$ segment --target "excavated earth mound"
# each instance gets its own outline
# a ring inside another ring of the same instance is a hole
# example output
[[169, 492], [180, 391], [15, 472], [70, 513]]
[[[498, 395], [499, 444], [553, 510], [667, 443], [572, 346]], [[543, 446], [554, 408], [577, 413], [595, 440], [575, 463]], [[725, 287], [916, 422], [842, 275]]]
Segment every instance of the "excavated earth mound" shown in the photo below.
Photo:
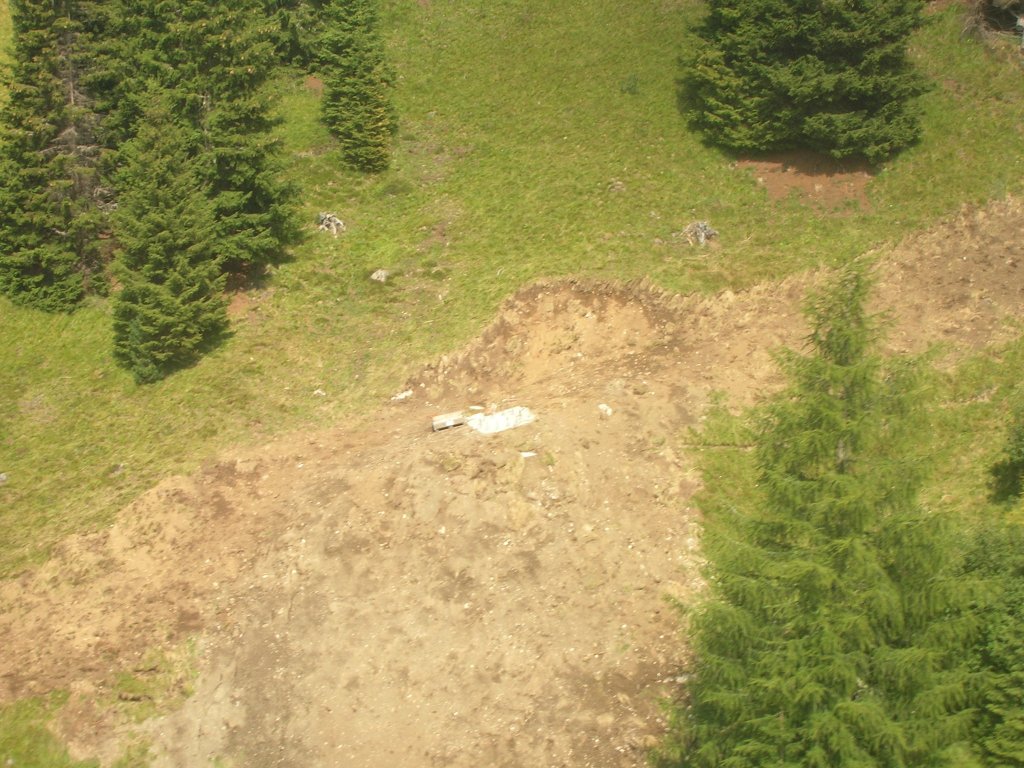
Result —
[[[700, 483], [678, 435], [699, 423], [714, 391], [724, 392], [731, 406], [745, 406], [780, 383], [770, 352], [781, 345], [798, 346], [806, 331], [799, 309], [802, 299], [821, 274], [806, 274], [741, 292], [680, 299], [649, 287], [563, 282], [530, 286], [508, 300], [491, 326], [463, 350], [440, 360], [409, 383], [410, 396], [383, 405], [370, 424], [357, 428], [327, 428], [223, 456], [193, 476], [168, 479], [127, 507], [110, 530], [69, 538], [41, 568], [0, 585], [0, 701], [61, 688], [73, 692], [56, 725], [76, 755], [110, 758], [136, 730], [107, 705], [119, 670], [155, 675], [145, 650], [197, 638], [195, 692], [176, 713], [143, 724], [159, 766], [235, 765], [240, 766], [640, 766], [663, 727], [658, 700], [679, 693], [686, 658], [673, 601], [691, 604], [700, 588], [699, 519], [689, 501]], [[1017, 334], [1024, 311], [1020, 201], [1008, 200], [963, 215], [880, 256], [875, 304], [891, 315], [890, 349], [914, 352], [941, 341], [948, 360]], [[534, 423], [487, 437], [461, 427], [432, 434], [431, 416], [472, 406], [490, 410], [525, 405], [537, 415]]]

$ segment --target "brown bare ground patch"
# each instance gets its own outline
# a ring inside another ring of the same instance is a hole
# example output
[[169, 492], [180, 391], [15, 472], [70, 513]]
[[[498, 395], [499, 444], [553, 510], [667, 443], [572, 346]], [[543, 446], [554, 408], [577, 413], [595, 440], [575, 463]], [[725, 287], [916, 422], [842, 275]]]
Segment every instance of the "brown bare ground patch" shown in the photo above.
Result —
[[771, 200], [781, 200], [793, 195], [820, 208], [833, 210], [852, 204], [866, 211], [871, 207], [867, 195], [867, 187], [872, 177], [872, 168], [864, 161], [838, 161], [829, 157], [805, 151], [795, 150], [739, 160], [736, 164], [738, 168], [750, 170], [759, 185], [764, 186]]
[[304, 80], [304, 87], [311, 92], [319, 96], [322, 94], [324, 86], [322, 79], [314, 75], [308, 75]]
[[[0, 702], [64, 687], [75, 694], [57, 722], [80, 756], [111, 754], [125, 727], [92, 705], [109, 694], [117, 671], [136, 667], [149, 647], [173, 645], [198, 632], [200, 674], [194, 696], [176, 713], [146, 724], [161, 766], [206, 766], [216, 756], [244, 766], [643, 766], [646, 748], [663, 729], [657, 700], [677, 692], [686, 651], [666, 596], [690, 604], [700, 591], [699, 518], [690, 501], [700, 482], [678, 434], [699, 423], [713, 391], [725, 391], [732, 406], [748, 404], [780, 383], [770, 350], [799, 343], [806, 330], [798, 307], [822, 274], [806, 274], [741, 292], [676, 298], [648, 286], [564, 281], [532, 285], [510, 298], [479, 339], [432, 365], [408, 383], [412, 396], [383, 405], [363, 426], [327, 428], [228, 453], [190, 477], [169, 478], [128, 506], [110, 530], [68, 538], [46, 565], [0, 585]], [[1024, 307], [1020, 200], [1007, 200], [957, 217], [881, 255], [875, 304], [892, 314], [891, 350], [915, 352], [942, 341], [952, 358], [1017, 334]], [[462, 429], [430, 433], [430, 416], [469, 406], [528, 405], [539, 418], [531, 425], [487, 438]]]

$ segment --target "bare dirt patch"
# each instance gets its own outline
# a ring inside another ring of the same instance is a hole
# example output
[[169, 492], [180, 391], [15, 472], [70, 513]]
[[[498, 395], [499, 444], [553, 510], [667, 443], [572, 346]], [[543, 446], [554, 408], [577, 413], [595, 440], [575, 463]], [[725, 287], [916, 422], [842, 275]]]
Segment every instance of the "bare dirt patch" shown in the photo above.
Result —
[[307, 75], [303, 82], [306, 89], [318, 96], [322, 94], [324, 88], [324, 84], [321, 78], [313, 75]]
[[959, 349], [977, 349], [984, 345], [1008, 340], [1020, 333], [1024, 314], [1024, 239], [1020, 234], [1020, 225], [1024, 218], [1024, 206], [1019, 199], [993, 203], [981, 210], [965, 208], [950, 224], [908, 239], [881, 262], [874, 305], [891, 313], [894, 322], [887, 342], [894, 351], [920, 351], [926, 343], [944, 343], [951, 352]]
[[853, 205], [862, 210], [870, 210], [870, 204], [866, 191], [873, 174], [870, 165], [862, 161], [838, 161], [829, 157], [805, 151], [794, 150], [736, 161], [736, 167], [749, 170], [759, 185], [764, 186], [771, 200], [783, 200], [793, 195], [822, 209], [834, 210]]
[[[700, 483], [678, 435], [699, 422], [714, 391], [724, 391], [733, 405], [744, 405], [779, 383], [770, 350], [798, 343], [805, 332], [799, 302], [821, 275], [809, 274], [712, 297], [672, 297], [650, 287], [568, 282], [533, 285], [511, 298], [477, 341], [437, 362], [408, 383], [412, 396], [384, 405], [361, 427], [325, 429], [224, 456], [191, 477], [168, 479], [133, 503], [106, 532], [68, 538], [47, 565], [0, 585], [0, 701], [65, 687], [75, 694], [56, 724], [80, 756], [113, 754], [126, 726], [94, 705], [109, 695], [119, 670], [138, 668], [147, 649], [199, 636], [197, 691], [178, 712], [145, 724], [160, 766], [207, 766], [215, 756], [249, 766], [639, 766], [662, 728], [657, 701], [676, 692], [685, 652], [668, 598], [690, 603], [700, 588], [699, 520], [689, 501]], [[942, 341], [952, 357], [1017, 334], [1024, 307], [1023, 245], [1018, 234], [1024, 204], [1011, 200], [964, 213], [936, 230], [909, 239], [881, 258], [876, 305], [892, 313], [891, 349], [911, 352]], [[430, 416], [475, 404], [486, 408], [525, 405], [539, 416], [532, 425], [485, 438], [463, 428], [431, 434]]]

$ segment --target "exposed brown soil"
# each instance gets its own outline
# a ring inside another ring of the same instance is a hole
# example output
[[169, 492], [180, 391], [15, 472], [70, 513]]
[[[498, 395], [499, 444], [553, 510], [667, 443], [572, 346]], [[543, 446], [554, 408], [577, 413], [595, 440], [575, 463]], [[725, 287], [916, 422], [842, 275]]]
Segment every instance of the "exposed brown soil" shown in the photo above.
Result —
[[[119, 669], [145, 676], [145, 649], [199, 637], [197, 691], [179, 711], [142, 726], [155, 745], [155, 766], [203, 766], [219, 755], [237, 766], [639, 766], [662, 728], [657, 701], [678, 691], [686, 655], [669, 597], [689, 604], [700, 588], [699, 520], [690, 500], [700, 481], [678, 435], [701, 420], [713, 391], [724, 391], [733, 406], [747, 404], [779, 383], [770, 350], [799, 343], [805, 331], [798, 306], [820, 275], [809, 274], [712, 297], [671, 297], [649, 287], [567, 282], [533, 285], [511, 298], [480, 338], [410, 381], [411, 397], [386, 404], [359, 428], [329, 427], [223, 456], [192, 477], [169, 478], [128, 507], [108, 531], [67, 539], [45, 566], [0, 585], [0, 701], [61, 688], [73, 694], [57, 725], [77, 755], [110, 757], [129, 728], [100, 705]], [[1013, 200], [966, 212], [934, 231], [911, 238], [881, 258], [876, 304], [892, 313], [891, 349], [912, 352], [943, 341], [951, 358], [1017, 334], [1024, 311], [1024, 244], [1018, 236], [1024, 204]], [[536, 423], [486, 438], [462, 428], [431, 434], [430, 416], [471, 405], [531, 407]]]
[[834, 210], [853, 205], [863, 210], [869, 209], [870, 205], [867, 195], [867, 188], [873, 173], [870, 165], [862, 161], [838, 161], [823, 155], [799, 150], [795, 150], [739, 160], [736, 164], [738, 168], [750, 170], [757, 182], [765, 188], [770, 199], [781, 200], [793, 195], [822, 209]]
[[322, 79], [313, 75], [308, 75], [304, 80], [304, 87], [308, 90], [318, 95], [322, 94], [324, 86]]

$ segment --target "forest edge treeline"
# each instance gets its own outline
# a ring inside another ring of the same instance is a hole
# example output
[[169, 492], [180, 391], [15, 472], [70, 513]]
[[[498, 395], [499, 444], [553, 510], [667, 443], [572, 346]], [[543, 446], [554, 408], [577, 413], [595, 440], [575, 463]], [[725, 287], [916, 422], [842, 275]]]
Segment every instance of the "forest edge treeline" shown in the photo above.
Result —
[[[141, 382], [154, 381], [195, 360], [227, 327], [223, 290], [228, 280], [243, 283], [259, 278], [266, 266], [282, 260], [300, 235], [294, 211], [294, 190], [280, 180], [280, 144], [272, 137], [273, 121], [267, 82], [275, 68], [288, 63], [321, 73], [326, 83], [324, 117], [352, 166], [370, 172], [386, 169], [397, 118], [390, 100], [391, 77], [383, 54], [373, 0], [214, 3], [114, 0], [11, 1], [14, 42], [8, 101], [0, 118], [0, 290], [17, 303], [55, 312], [72, 311], [87, 294], [112, 294], [115, 358]], [[189, 199], [173, 199], [170, 188]]]

